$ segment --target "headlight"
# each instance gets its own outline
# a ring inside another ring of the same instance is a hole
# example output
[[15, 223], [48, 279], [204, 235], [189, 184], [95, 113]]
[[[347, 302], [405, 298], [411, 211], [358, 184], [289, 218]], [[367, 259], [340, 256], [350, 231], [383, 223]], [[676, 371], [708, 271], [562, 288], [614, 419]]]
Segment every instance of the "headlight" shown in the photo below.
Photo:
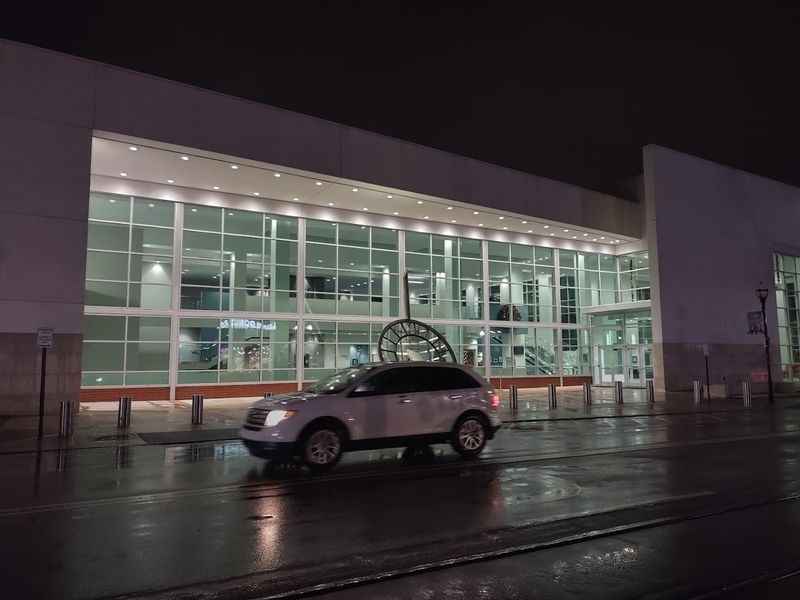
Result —
[[268, 414], [265, 420], [265, 427], [273, 427], [277, 425], [284, 420], [296, 414], [296, 411], [278, 410], [271, 410]]

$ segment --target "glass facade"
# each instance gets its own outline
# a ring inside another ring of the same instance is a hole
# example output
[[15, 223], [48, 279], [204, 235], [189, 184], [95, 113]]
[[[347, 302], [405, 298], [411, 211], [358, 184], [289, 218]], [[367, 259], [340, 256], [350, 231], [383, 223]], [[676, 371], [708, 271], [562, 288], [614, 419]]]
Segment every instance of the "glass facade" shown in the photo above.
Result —
[[225, 384], [234, 383], [314, 380], [340, 368], [377, 360], [377, 340], [385, 324], [401, 316], [402, 274], [408, 270], [411, 316], [426, 321], [446, 337], [459, 360], [490, 376], [533, 376], [594, 375], [599, 382], [627, 375], [650, 376], [649, 350], [630, 355], [628, 347], [642, 348], [650, 344], [649, 310], [622, 315], [597, 314], [597, 308], [650, 298], [647, 253], [618, 256], [309, 219], [103, 193], [91, 193], [89, 208], [89, 239], [87, 252], [83, 386]]
[[775, 254], [774, 259], [775, 285], [776, 292], [778, 339], [781, 367], [784, 381], [800, 381], [800, 290], [798, 286], [800, 275], [800, 257], [779, 254]]

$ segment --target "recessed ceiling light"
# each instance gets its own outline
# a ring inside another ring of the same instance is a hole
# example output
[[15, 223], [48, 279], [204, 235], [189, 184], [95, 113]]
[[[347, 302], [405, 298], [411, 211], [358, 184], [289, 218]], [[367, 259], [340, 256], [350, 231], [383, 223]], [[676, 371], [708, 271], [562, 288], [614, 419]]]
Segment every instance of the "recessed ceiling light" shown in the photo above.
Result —
[[419, 200], [418, 199], [416, 203], [419, 205], [422, 205], [423, 203], [423, 201]]
[[367, 211], [370, 210], [366, 207], [362, 208], [363, 211]]
[[191, 212], [197, 212], [197, 208], [191, 208]]
[[353, 189], [352, 187], [352, 192], [357, 192], [360, 190], [356, 187], [354, 187]]
[[385, 197], [387, 197], [387, 199], [392, 199], [393, 197], [393, 195], [389, 194]]
[[504, 225], [503, 230], [507, 230], [508, 228], [509, 227], [505, 226]]
[[127, 173], [125, 172], [120, 172], [120, 176], [123, 177], [127, 177]]
[[548, 229], [551, 227], [548, 225], [544, 225], [544, 227], [543, 225], [544, 229]]
[[597, 238], [592, 238], [593, 243], [594, 242], [598, 241]]
[[481, 214], [477, 211], [473, 211], [473, 215], [478, 215]]
[[173, 184], [176, 182], [172, 179], [168, 179], [167, 182], [171, 184]]
[[587, 233], [583, 233], [583, 236], [586, 237], [590, 234]]
[[522, 220], [522, 224], [527, 224], [528, 222], [526, 220]]
[[577, 239], [577, 236], [572, 236], [572, 239]]
[[504, 220], [505, 217], [503, 216], [499, 216], [499, 220]]
[[322, 186], [323, 184], [322, 182], [318, 181], [314, 183], [318, 186]]
[[551, 236], [552, 236], [556, 235], [553, 233], [548, 234]]
[[138, 151], [138, 147], [134, 146], [129, 146], [129, 150], [134, 151]]
[[279, 178], [281, 177], [281, 173], [276, 173], [278, 172], [274, 173], [274, 177]]
[[527, 233], [530, 233], [528, 234], [532, 233], [532, 230], [527, 230]]
[[452, 206], [448, 206], [447, 209], [448, 210], [453, 210], [453, 207]]
[[148, 207], [153, 208], [155, 206], [154, 203], [148, 203]]
[[112, 198], [110, 198], [109, 201], [109, 203], [116, 203], [116, 199]]
[[605, 239], [605, 236], [602, 236], [598, 239], [603, 240]]
[[253, 192], [253, 195], [258, 196], [260, 196], [260, 193], [258, 192]]
[[564, 234], [565, 233], [568, 233], [569, 231], [569, 229], [563, 229]]
[[219, 186], [213, 186], [214, 191], [215, 190], [219, 190], [220, 189]]
[[189, 157], [185, 155], [180, 156], [181, 160], [188, 161], [189, 159]]
[[452, 223], [456, 223], [457, 221], [455, 219], [453, 220], [449, 221]]
[[424, 218], [425, 219], [427, 219], [425, 220], [429, 219], [429, 216], [425, 215]]
[[230, 168], [234, 170], [238, 170], [239, 168], [239, 166], [237, 165], [230, 165]]
[[483, 223], [479, 223], [478, 225], [479, 227], [483, 227], [484, 225]]
[[294, 200], [292, 201], [299, 201], [299, 199], [300, 198], [296, 197], [291, 198]]
[[620, 243], [620, 240], [616, 239], [618, 240], [614, 240], [615, 243]]
[[229, 212], [228, 215], [230, 216], [234, 216], [234, 213], [233, 212]]
[[399, 214], [399, 212], [393, 212], [393, 215], [398, 216]]
[[327, 206], [334, 206], [334, 204], [335, 203], [331, 202], [326, 203], [329, 205]]

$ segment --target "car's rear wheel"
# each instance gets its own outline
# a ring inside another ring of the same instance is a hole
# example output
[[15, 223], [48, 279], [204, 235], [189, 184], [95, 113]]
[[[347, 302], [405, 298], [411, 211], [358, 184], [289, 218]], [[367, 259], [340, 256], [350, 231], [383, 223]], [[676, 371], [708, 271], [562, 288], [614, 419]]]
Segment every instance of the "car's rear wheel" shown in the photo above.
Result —
[[305, 435], [302, 445], [302, 453], [303, 461], [312, 471], [323, 472], [333, 467], [341, 458], [344, 437], [341, 431], [333, 427], [323, 425], [312, 429]]
[[482, 452], [488, 438], [488, 429], [485, 420], [478, 415], [472, 414], [468, 414], [460, 418], [454, 427], [451, 442], [455, 451], [465, 458], [475, 458]]

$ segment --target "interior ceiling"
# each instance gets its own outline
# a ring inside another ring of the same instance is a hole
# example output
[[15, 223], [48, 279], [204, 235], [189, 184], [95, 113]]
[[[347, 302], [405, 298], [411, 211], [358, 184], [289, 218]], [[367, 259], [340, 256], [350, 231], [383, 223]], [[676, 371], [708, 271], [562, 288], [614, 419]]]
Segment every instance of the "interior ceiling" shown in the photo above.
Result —
[[485, 208], [377, 186], [332, 178], [266, 164], [184, 152], [135, 141], [122, 141], [97, 137], [93, 139], [91, 174], [209, 191], [319, 206], [332, 207], [336, 209], [387, 215], [523, 234], [530, 234], [612, 246], [636, 240], [611, 233], [585, 229], [574, 229], [572, 225], [537, 219], [501, 211], [489, 211]]

